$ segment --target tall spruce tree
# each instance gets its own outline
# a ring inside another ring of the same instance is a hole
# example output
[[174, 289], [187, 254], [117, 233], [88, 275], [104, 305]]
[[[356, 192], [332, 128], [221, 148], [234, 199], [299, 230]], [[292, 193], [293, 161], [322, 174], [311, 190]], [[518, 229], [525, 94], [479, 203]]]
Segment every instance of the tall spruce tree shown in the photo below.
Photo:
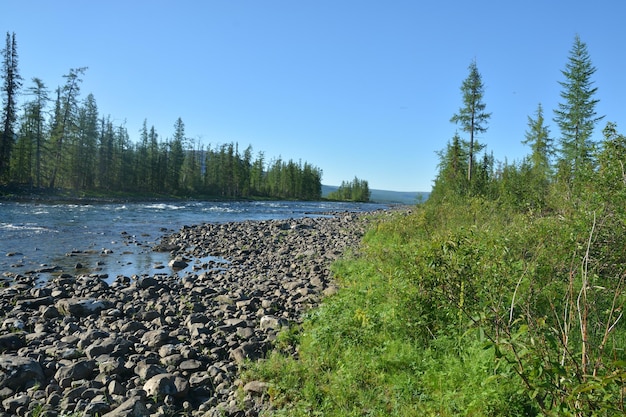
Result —
[[49, 92], [42, 80], [36, 77], [32, 79], [33, 85], [29, 90], [30, 94], [35, 98], [27, 105], [28, 111], [28, 117], [31, 119], [34, 126], [35, 145], [35, 160], [34, 165], [35, 186], [39, 188], [42, 184], [42, 157], [44, 142], [45, 118], [45, 109], [49, 100]]
[[555, 111], [555, 121], [561, 130], [559, 170], [561, 175], [565, 176], [569, 181], [579, 172], [592, 162], [592, 156], [594, 145], [592, 135], [595, 124], [605, 116], [597, 116], [595, 107], [599, 100], [593, 98], [597, 91], [591, 79], [596, 70], [592, 63], [585, 43], [576, 35], [565, 69], [561, 71], [566, 80], [558, 82], [562, 88], [560, 95], [563, 100]]
[[80, 93], [80, 85], [82, 81], [81, 75], [86, 71], [87, 67], [82, 67], [75, 69], [70, 69], [69, 73], [64, 76], [66, 83], [63, 88], [57, 90], [57, 97], [51, 132], [50, 144], [53, 150], [52, 165], [52, 172], [50, 176], [49, 187], [54, 188], [57, 184], [59, 172], [67, 171], [67, 167], [64, 160], [68, 136], [76, 125], [78, 105], [78, 97]]
[[17, 97], [18, 91], [21, 86], [21, 77], [18, 70], [18, 63], [17, 46], [15, 37], [15, 33], [6, 33], [6, 45], [2, 52], [3, 53], [2, 74], [3, 81], [2, 92], [3, 96], [2, 119], [2, 130], [0, 138], [0, 179], [4, 178], [9, 172], [12, 146], [14, 142], [15, 138], [14, 126], [17, 119]]
[[473, 173], [475, 154], [481, 150], [481, 147], [476, 140], [477, 134], [487, 132], [487, 123], [492, 114], [485, 112], [486, 105], [483, 101], [484, 87], [481, 76], [474, 59], [469, 66], [469, 75], [463, 82], [461, 88], [463, 99], [463, 105], [456, 114], [454, 114], [450, 121], [460, 126], [461, 130], [469, 134], [467, 178], [471, 183]]

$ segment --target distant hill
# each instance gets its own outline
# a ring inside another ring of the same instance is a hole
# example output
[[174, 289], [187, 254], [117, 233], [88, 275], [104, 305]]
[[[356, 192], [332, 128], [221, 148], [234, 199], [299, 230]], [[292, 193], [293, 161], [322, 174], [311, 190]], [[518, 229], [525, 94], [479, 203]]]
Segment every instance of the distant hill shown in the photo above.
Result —
[[[402, 192], [371, 189], [371, 201], [379, 203], [388, 203], [412, 205], [417, 203], [420, 197], [422, 202], [427, 199], [430, 193], [428, 192]], [[332, 192], [337, 190], [340, 187], [336, 186], [322, 185], [322, 197], [325, 197]]]

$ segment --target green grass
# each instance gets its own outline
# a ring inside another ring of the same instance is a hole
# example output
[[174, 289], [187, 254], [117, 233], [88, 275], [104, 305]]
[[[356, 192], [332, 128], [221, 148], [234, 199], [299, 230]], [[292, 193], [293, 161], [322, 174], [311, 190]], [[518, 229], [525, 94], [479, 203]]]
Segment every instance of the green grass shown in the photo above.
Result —
[[[408, 214], [399, 214], [390, 220], [376, 222], [363, 240], [359, 256], [346, 258], [333, 264], [333, 276], [341, 285], [340, 292], [309, 313], [302, 325], [280, 334], [275, 350], [265, 361], [252, 365], [243, 378], [269, 380], [273, 414], [280, 416], [500, 416], [575, 415], [574, 408], [587, 415], [612, 415], [609, 410], [623, 410], [620, 385], [626, 376], [620, 361], [625, 359], [621, 347], [626, 331], [617, 325], [602, 352], [598, 349], [602, 334], [601, 325], [606, 322], [616, 293], [619, 306], [623, 298], [615, 280], [615, 273], [624, 269], [624, 263], [612, 245], [621, 245], [622, 237], [609, 236], [607, 231], [598, 229], [592, 250], [586, 248], [591, 222], [588, 212], [566, 219], [561, 216], [531, 216], [504, 209], [495, 202], [474, 199], [464, 204], [425, 205]], [[579, 266], [586, 253], [596, 286], [606, 289], [589, 296], [587, 315], [595, 330], [586, 336], [594, 348], [588, 353], [603, 364], [594, 379], [581, 372], [581, 338], [576, 314], [568, 334], [568, 357], [562, 361], [562, 312], [576, 307], [571, 294], [579, 294], [581, 274]]]

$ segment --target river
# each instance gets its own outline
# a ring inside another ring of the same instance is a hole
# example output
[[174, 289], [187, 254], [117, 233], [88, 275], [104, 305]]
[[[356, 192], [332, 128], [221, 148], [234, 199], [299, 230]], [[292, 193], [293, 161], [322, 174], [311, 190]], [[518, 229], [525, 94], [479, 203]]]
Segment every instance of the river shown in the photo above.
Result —
[[32, 203], [5, 201], [0, 203], [0, 275], [6, 272], [17, 274], [37, 271], [43, 281], [61, 272], [74, 274], [81, 273], [97, 274], [108, 281], [119, 275], [129, 276], [146, 274], [175, 273], [167, 266], [170, 254], [151, 251], [152, 247], [165, 235], [177, 231], [183, 226], [205, 223], [256, 220], [275, 220], [329, 215], [328, 213], [340, 211], [370, 211], [388, 207], [381, 204], [363, 203], [267, 201], [259, 202], [203, 202], [197, 201], [173, 202], [76, 204]]

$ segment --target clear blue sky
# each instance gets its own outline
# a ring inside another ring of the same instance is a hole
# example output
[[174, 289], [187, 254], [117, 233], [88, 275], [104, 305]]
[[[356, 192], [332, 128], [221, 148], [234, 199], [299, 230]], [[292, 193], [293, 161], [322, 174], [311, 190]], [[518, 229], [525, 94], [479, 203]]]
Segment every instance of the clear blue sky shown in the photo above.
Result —
[[163, 137], [171, 137], [175, 120], [181, 116], [188, 137], [213, 145], [232, 142], [261, 151], [268, 157], [307, 161], [323, 170], [323, 184], [337, 185], [356, 176], [369, 182], [370, 188], [403, 191], [430, 191], [437, 171], [437, 150], [443, 149], [458, 128], [448, 120], [461, 106], [460, 86], [468, 73], [468, 65], [475, 59], [485, 85], [484, 101], [492, 115], [487, 132], [480, 137], [497, 160], [520, 161], [529, 151], [522, 143], [528, 120], [541, 101], [554, 138], [560, 134], [552, 120], [559, 98], [561, 74], [577, 33], [586, 44], [597, 71], [593, 78], [598, 89], [598, 114], [607, 116], [595, 129], [598, 140], [606, 121], [617, 122], [619, 131], [626, 132], [626, 2], [601, 0], [455, 1], [283, 0], [246, 1], [76, 0], [1, 0], [0, 31], [16, 33], [20, 70], [26, 90], [33, 77], [40, 77], [53, 92], [71, 68], [87, 66], [80, 96], [94, 95], [101, 115], [110, 115], [117, 125], [125, 121], [132, 140], [137, 141], [144, 118]]

